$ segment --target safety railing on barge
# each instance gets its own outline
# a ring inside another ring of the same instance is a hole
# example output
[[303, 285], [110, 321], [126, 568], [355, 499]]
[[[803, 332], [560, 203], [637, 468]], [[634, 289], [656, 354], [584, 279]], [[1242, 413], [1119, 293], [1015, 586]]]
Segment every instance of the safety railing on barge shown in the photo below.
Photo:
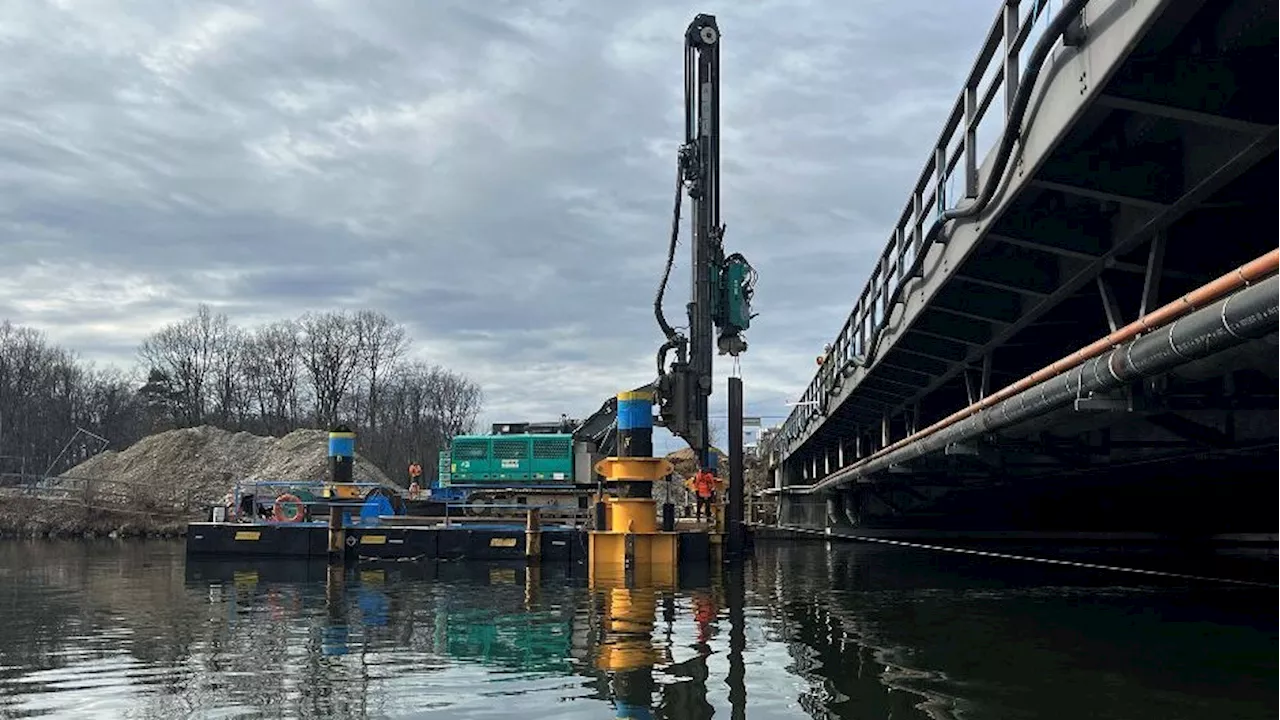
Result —
[[[362, 518], [360, 512], [378, 488], [382, 489], [379, 495], [387, 498], [389, 503], [393, 503], [392, 498], [402, 498], [400, 491], [375, 482], [362, 482], [342, 483], [346, 487], [360, 489], [369, 488], [360, 497], [345, 499], [323, 497], [326, 481], [318, 480], [255, 480], [238, 482], [224, 498], [222, 504], [212, 509], [210, 519], [216, 522], [225, 521], [273, 524], [277, 523], [292, 524], [307, 522], [324, 522], [324, 518], [310, 518], [312, 509], [339, 506], [356, 513], [352, 523], [369, 522], [367, 513]], [[226, 517], [219, 517], [219, 507]]]
[[[344, 525], [357, 526], [376, 526], [402, 523], [443, 527], [523, 524], [530, 510], [538, 511], [548, 527], [560, 526], [583, 527], [590, 516], [590, 511], [556, 504], [522, 503], [495, 503], [458, 498], [434, 499], [426, 493], [413, 497], [403, 490], [375, 483], [348, 483], [346, 487], [371, 489], [360, 497], [345, 500], [320, 497], [325, 481], [259, 480], [239, 482], [224, 499], [223, 504], [214, 508], [209, 519], [215, 522], [225, 521], [260, 524], [325, 524], [328, 516], [311, 512], [317, 508], [326, 513], [331, 506], [340, 506], [350, 514]], [[439, 513], [427, 516], [407, 514], [406, 501], [423, 501], [439, 508]], [[374, 495], [386, 498], [385, 503], [372, 499]], [[218, 507], [224, 508], [221, 518]]]
[[[451, 501], [444, 504], [444, 515], [435, 519], [441, 527], [481, 527], [487, 525], [501, 525], [506, 526], [516, 522], [525, 522], [530, 511], [537, 511], [541, 527], [560, 527], [581, 528], [587, 526], [591, 516], [590, 511], [553, 504], [521, 503], [481, 503], [465, 501]], [[483, 510], [484, 514], [477, 514], [471, 510]]]
[[[917, 266], [938, 237], [945, 222], [944, 213], [980, 196], [979, 158], [991, 148], [992, 142], [979, 142], [982, 131], [994, 129], [998, 138], [1018, 128], [1010, 128], [1008, 117], [1017, 104], [1019, 91], [1029, 92], [1040, 64], [1029, 65], [1027, 78], [1018, 71], [1032, 48], [1059, 14], [1081, 4], [1070, 0], [1004, 0], [969, 74], [907, 202], [856, 304], [807, 388], [773, 440], [773, 449], [786, 453], [816, 420], [827, 413], [827, 404], [856, 366], [870, 361], [891, 310], [898, 301], [908, 280], [919, 272]], [[1003, 114], [989, 113], [996, 98], [1003, 91]], [[999, 173], [993, 173], [987, 183], [1000, 183]], [[956, 196], [956, 185], [961, 183], [963, 193]]]

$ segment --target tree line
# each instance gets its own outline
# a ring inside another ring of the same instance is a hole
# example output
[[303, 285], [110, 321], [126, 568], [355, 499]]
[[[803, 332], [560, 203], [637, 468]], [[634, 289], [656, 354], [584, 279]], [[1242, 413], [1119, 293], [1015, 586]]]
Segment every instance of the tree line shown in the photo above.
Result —
[[137, 363], [133, 368], [98, 367], [49, 342], [41, 332], [4, 321], [0, 325], [0, 473], [59, 473], [107, 445], [120, 450], [150, 433], [209, 424], [227, 430], [281, 436], [299, 427], [331, 428], [343, 423], [358, 432], [358, 451], [398, 481], [405, 482], [403, 469], [412, 461], [422, 462], [425, 476], [435, 472], [435, 458], [453, 435], [473, 431], [482, 403], [481, 388], [465, 376], [407, 355], [411, 346], [406, 330], [383, 314], [372, 310], [315, 312], [250, 328], [235, 325], [227, 316], [201, 304], [193, 315], [165, 326], [145, 338], [137, 349]]

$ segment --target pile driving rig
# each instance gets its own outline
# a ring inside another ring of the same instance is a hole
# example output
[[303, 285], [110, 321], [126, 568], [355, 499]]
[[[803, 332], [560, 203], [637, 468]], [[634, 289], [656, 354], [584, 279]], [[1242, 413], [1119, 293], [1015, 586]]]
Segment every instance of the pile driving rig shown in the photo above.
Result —
[[[656, 423], [689, 444], [700, 469], [712, 469], [708, 420], [713, 381], [713, 349], [736, 358], [748, 349], [743, 333], [749, 328], [756, 273], [741, 253], [725, 254], [719, 202], [719, 128], [720, 34], [714, 15], [698, 14], [685, 32], [685, 138], [678, 151], [674, 208], [666, 264], [654, 302], [655, 319], [666, 337], [657, 354], [657, 379], [624, 395], [651, 392], [659, 413]], [[595, 465], [603, 458], [632, 455], [618, 444], [617, 397], [610, 397], [594, 415], [583, 421], [496, 424], [491, 435], [465, 435], [454, 438], [450, 450], [441, 453], [439, 478], [431, 487], [431, 499], [475, 503], [470, 512], [484, 514], [483, 503], [520, 504], [537, 502], [585, 510], [602, 482]], [[662, 306], [679, 242], [682, 198], [687, 191], [692, 205], [691, 246], [691, 301], [687, 304], [688, 336], [668, 323]]]
[[[652, 484], [672, 471], [667, 459], [652, 457], [652, 428], [661, 425], [690, 445], [699, 470], [710, 470], [709, 405], [713, 384], [713, 342], [719, 353], [736, 357], [748, 349], [743, 335], [752, 320], [750, 305], [756, 274], [741, 253], [726, 256], [723, 245], [725, 227], [720, 223], [719, 188], [719, 52], [720, 32], [713, 15], [698, 14], [685, 31], [685, 137], [678, 154], [674, 208], [666, 265], [654, 302], [655, 317], [666, 338], [657, 353], [658, 378], [649, 391], [620, 393], [618, 414], [619, 452], [596, 465], [605, 479], [606, 496], [596, 507], [596, 520], [588, 537], [589, 575], [592, 583], [674, 583], [679, 545], [672, 504], [663, 504], [661, 525], [657, 524]], [[693, 207], [691, 253], [692, 298], [687, 306], [689, 336], [683, 335], [665, 319], [663, 302], [679, 239], [682, 193], [688, 192]], [[716, 530], [709, 542], [719, 546], [722, 533]], [[651, 412], [656, 403], [659, 417], [656, 423]], [[668, 365], [668, 356], [674, 349], [676, 358]], [[740, 480], [732, 489], [742, 492]], [[729, 543], [736, 554], [736, 541]]]
[[[751, 304], [756, 278], [755, 271], [739, 252], [725, 256], [723, 240], [726, 227], [720, 223], [720, 114], [720, 33], [714, 15], [698, 14], [685, 32], [685, 138], [678, 155], [674, 211], [666, 266], [654, 303], [655, 317], [666, 338], [657, 355], [658, 378], [654, 387], [659, 413], [659, 424], [688, 443], [702, 469], [710, 468], [708, 405], [713, 385], [713, 336], [718, 354], [736, 357], [748, 349], [744, 334], [752, 320]], [[678, 244], [682, 195], [687, 190], [693, 208], [692, 219], [691, 266], [692, 296], [688, 307], [688, 337], [670, 325], [664, 316], [663, 301]], [[667, 357], [673, 349], [676, 359], [667, 366]]]

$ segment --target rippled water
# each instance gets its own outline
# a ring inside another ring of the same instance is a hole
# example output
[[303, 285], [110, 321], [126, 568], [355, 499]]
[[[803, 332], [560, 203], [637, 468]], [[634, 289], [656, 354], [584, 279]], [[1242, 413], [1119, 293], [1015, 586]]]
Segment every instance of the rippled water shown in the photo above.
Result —
[[762, 546], [740, 572], [686, 573], [677, 591], [590, 590], [582, 569], [453, 563], [363, 565], [331, 579], [324, 565], [290, 562], [187, 563], [180, 542], [0, 542], [0, 717], [82, 718], [289, 717], [505, 718], [716, 717], [783, 718], [1273, 718], [1277, 717], [1276, 594], [1275, 590], [1181, 584], [986, 559], [863, 545]]

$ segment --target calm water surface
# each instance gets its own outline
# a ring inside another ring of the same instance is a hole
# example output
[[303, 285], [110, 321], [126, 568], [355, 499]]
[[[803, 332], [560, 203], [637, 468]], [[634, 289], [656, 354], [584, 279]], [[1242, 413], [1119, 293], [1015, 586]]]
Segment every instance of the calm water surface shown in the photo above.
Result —
[[1107, 718], [1277, 718], [1276, 590], [1200, 585], [879, 546], [762, 545], [741, 571], [685, 577], [676, 591], [590, 590], [581, 567], [540, 569], [459, 563], [363, 565], [327, 582], [325, 565], [290, 562], [187, 563], [180, 542], [0, 542], [0, 718], [230, 718], [234, 717], [557, 718]]

